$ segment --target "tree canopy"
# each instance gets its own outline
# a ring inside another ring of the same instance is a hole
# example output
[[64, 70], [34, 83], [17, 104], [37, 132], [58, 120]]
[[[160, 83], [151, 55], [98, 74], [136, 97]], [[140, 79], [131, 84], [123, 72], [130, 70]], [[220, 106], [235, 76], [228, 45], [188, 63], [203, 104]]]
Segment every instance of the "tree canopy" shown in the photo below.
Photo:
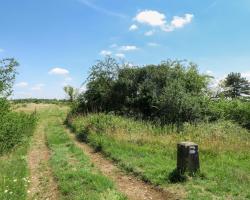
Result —
[[88, 79], [86, 92], [80, 95], [80, 102], [79, 106], [81, 110], [100, 112], [114, 112], [120, 114], [127, 115], [144, 119], [159, 121], [161, 123], [181, 123], [187, 121], [194, 121], [199, 120], [206, 107], [206, 99], [205, 92], [207, 88], [208, 81], [208, 77], [199, 73], [196, 64], [175, 60], [170, 60], [163, 62], [158, 65], [148, 65], [141, 67], [120, 66], [113, 58], [107, 57], [105, 60], [97, 62], [92, 68]]
[[233, 72], [229, 74], [228, 75], [225, 79], [223, 83], [224, 85], [225, 90], [224, 93], [226, 97], [236, 98], [245, 95], [250, 95], [250, 83], [246, 78], [242, 77], [240, 73], [233, 73]]
[[13, 58], [8, 58], [0, 60], [0, 97], [6, 97], [10, 96], [12, 92], [12, 88], [14, 83], [17, 72], [16, 71], [16, 67], [19, 65], [17, 61]]

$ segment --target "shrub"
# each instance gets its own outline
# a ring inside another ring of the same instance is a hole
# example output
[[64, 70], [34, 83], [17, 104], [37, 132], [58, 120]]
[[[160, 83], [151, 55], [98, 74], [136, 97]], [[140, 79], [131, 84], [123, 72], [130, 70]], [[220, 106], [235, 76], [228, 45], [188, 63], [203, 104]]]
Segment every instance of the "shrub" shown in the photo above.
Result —
[[4, 115], [0, 115], [0, 154], [7, 152], [17, 145], [18, 144], [24, 141], [30, 136], [31, 136], [34, 130], [36, 123], [36, 117], [34, 113], [33, 114], [29, 114], [12, 112], [8, 112]]
[[250, 102], [248, 101], [234, 100], [226, 100], [220, 99], [222, 100], [215, 101], [211, 101], [209, 104], [209, 110], [208, 114], [210, 118], [210, 120], [216, 120], [221, 119], [232, 120], [249, 129], [250, 129]]

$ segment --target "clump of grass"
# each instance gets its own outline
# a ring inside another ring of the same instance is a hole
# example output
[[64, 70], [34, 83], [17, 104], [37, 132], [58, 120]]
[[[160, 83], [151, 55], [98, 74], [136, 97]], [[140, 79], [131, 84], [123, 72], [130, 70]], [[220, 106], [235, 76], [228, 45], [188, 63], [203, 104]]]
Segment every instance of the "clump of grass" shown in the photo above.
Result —
[[[182, 181], [183, 177], [171, 176], [176, 166], [176, 144], [181, 141], [192, 141], [199, 144], [201, 168], [201, 176], [197, 176], [190, 178], [186, 182], [180, 183], [187, 192], [187, 198], [192, 199], [210, 199], [211, 197], [224, 199], [233, 198], [245, 199], [250, 195], [248, 188], [250, 188], [250, 169], [249, 165], [250, 155], [249, 156], [250, 145], [249, 141], [250, 137], [249, 131], [240, 127], [240, 126], [229, 121], [220, 121], [212, 123], [202, 123], [194, 125], [188, 124], [184, 124], [182, 131], [178, 133], [175, 127], [167, 126], [163, 127], [144, 122], [117, 116], [101, 114], [92, 114], [87, 116], [79, 116], [69, 120], [71, 126], [79, 137], [85, 137], [90, 144], [118, 163], [125, 170], [134, 174], [144, 180], [150, 182], [155, 185], [161, 185], [161, 187], [169, 187], [174, 182]], [[171, 178], [181, 178], [180, 180], [174, 180]]]
[[60, 120], [60, 112], [56, 111], [52, 114], [56, 117], [51, 116], [50, 121], [46, 129], [49, 148], [50, 148], [52, 152], [51, 163], [52, 169], [56, 178], [58, 182], [59, 190], [61, 194], [61, 199], [70, 200], [82, 199], [97, 200], [101, 199], [114, 200], [121, 200], [126, 198], [116, 190], [112, 182], [98, 171], [97, 170], [90, 161], [88, 157], [83, 154], [82, 150], [75, 146], [75, 144], [70, 140], [63, 127]]

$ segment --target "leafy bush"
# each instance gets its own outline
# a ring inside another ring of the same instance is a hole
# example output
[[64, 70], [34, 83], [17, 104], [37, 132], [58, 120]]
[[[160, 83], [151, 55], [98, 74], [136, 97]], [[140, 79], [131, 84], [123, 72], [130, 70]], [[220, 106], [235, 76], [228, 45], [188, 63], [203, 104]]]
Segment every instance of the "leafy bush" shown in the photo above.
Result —
[[18, 144], [25, 140], [28, 137], [32, 134], [36, 124], [36, 117], [34, 113], [33, 114], [29, 114], [12, 112], [8, 112], [5, 114], [0, 116], [0, 154], [4, 153], [10, 150]]
[[120, 68], [113, 58], [106, 58], [106, 60], [99, 62], [93, 66], [88, 80], [86, 92], [79, 97], [79, 109], [74, 109], [83, 112], [112, 112], [133, 117], [160, 122], [162, 124], [172, 124], [174, 123], [181, 124], [185, 122], [190, 122], [202, 120], [207, 106], [205, 93], [209, 77], [199, 73], [196, 65], [192, 63], [187, 63], [179, 61], [173, 61], [169, 60], [158, 65], [149, 65], [142, 67], [126, 67]]
[[250, 129], [250, 102], [248, 101], [234, 100], [228, 100], [220, 99], [222, 100], [215, 101], [211, 101], [209, 104], [209, 110], [208, 114], [210, 118], [210, 120], [216, 120], [221, 119], [232, 120], [249, 129]]
[[5, 113], [9, 112], [10, 106], [9, 102], [4, 98], [0, 98], [0, 117], [4, 115]]

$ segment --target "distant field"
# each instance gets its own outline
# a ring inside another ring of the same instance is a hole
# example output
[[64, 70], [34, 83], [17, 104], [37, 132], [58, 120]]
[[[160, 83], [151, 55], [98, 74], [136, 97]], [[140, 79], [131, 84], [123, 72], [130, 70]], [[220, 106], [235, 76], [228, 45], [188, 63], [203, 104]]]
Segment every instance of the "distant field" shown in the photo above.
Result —
[[[208, 124], [202, 123], [195, 126], [186, 124], [182, 132], [177, 133], [167, 126], [163, 128], [121, 117], [102, 114], [94, 114], [83, 117], [77, 117], [69, 120], [71, 126], [80, 138], [88, 142], [98, 151], [102, 152], [119, 164], [121, 168], [136, 175], [142, 179], [155, 185], [159, 185], [187, 199], [250, 199], [250, 153], [250, 132], [229, 121], [224, 121]], [[172, 184], [171, 180], [171, 174], [176, 166], [176, 144], [180, 141], [192, 141], [198, 143], [200, 150], [201, 174], [185, 182]]]

